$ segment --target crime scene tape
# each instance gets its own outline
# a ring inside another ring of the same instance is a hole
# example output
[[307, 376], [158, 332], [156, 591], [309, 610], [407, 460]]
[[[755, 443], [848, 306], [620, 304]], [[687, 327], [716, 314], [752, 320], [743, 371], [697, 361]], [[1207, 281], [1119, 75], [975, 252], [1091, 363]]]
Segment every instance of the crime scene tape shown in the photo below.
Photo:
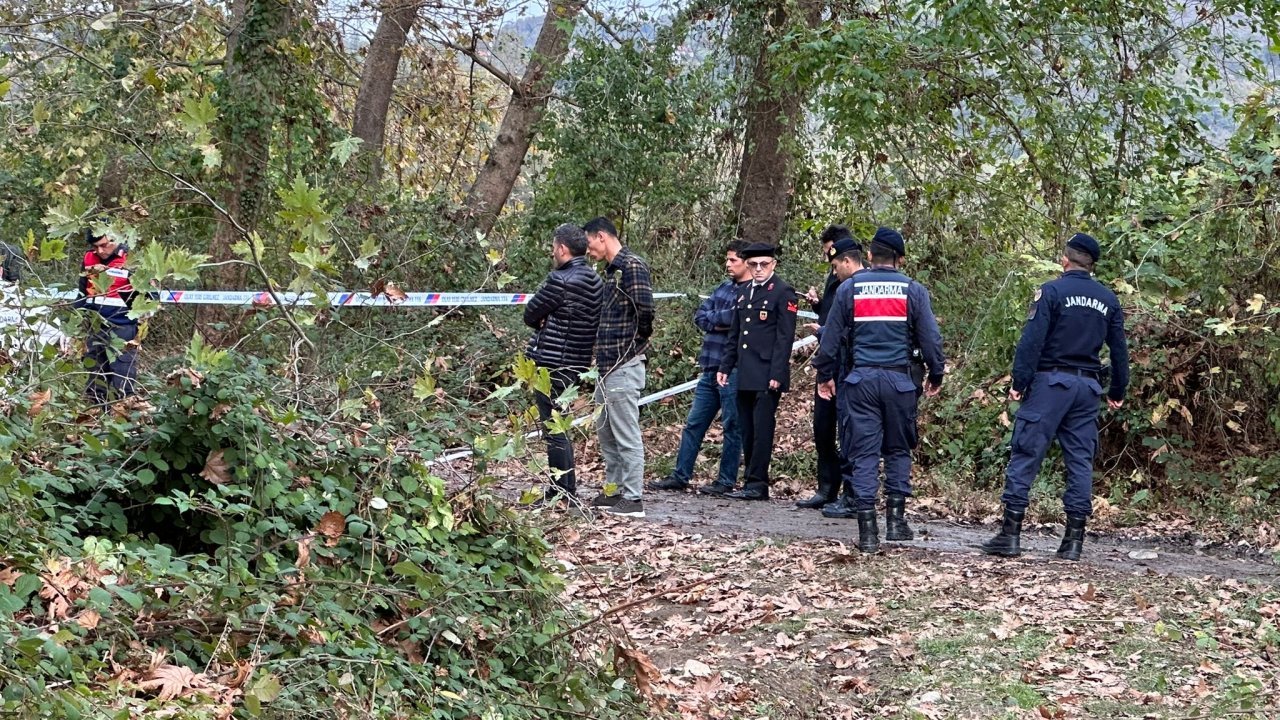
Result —
[[[535, 293], [476, 293], [420, 292], [405, 293], [405, 299], [393, 299], [384, 294], [375, 295], [365, 292], [330, 292], [325, 295], [328, 305], [342, 307], [429, 307], [452, 306], [498, 306], [527, 304]], [[160, 290], [155, 293], [161, 304], [221, 305], [230, 306], [271, 306], [276, 304], [270, 293], [257, 291]], [[317, 295], [313, 293], [300, 293], [282, 292], [277, 294], [284, 306], [317, 306]], [[79, 295], [74, 291], [29, 291], [26, 296], [35, 299], [74, 300]], [[655, 300], [682, 297], [684, 293], [654, 293]]]
[[[698, 378], [643, 397], [637, 403], [642, 406], [694, 389], [699, 383]], [[446, 463], [474, 455], [473, 449], [465, 448], [452, 450], [447, 453], [428, 462], [427, 466]], [[792, 352], [801, 348], [818, 343], [818, 338], [815, 334], [801, 339], [793, 343]], [[594, 413], [576, 417], [571, 427], [579, 427], [592, 419]], [[540, 429], [525, 433], [524, 438], [529, 439], [537, 438], [541, 433]]]

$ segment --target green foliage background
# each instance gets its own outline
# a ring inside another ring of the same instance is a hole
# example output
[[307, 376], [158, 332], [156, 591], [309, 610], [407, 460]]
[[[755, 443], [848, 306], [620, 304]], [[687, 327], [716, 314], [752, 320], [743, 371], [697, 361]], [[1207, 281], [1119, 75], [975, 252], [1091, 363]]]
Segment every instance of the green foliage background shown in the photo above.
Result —
[[[263, 2], [243, 48], [252, 93], [236, 94], [224, 73], [225, 9], [200, 3], [143, 5], [129, 11], [46, 0], [0, 4], [0, 128], [0, 237], [27, 247], [39, 283], [73, 284], [85, 225], [108, 227], [131, 245], [136, 284], [214, 288], [226, 278], [300, 292], [396, 285], [409, 290], [532, 290], [548, 270], [547, 233], [556, 223], [610, 214], [653, 268], [656, 287], [692, 296], [662, 305], [650, 368], [652, 390], [693, 376], [699, 339], [689, 320], [697, 295], [718, 282], [746, 122], [742, 110], [760, 48], [772, 54], [784, 85], [810, 97], [805, 124], [785, 142], [797, 158], [782, 274], [801, 289], [823, 277], [814, 236], [828, 222], [846, 222], [863, 238], [884, 223], [908, 236], [908, 272], [932, 288], [951, 364], [943, 399], [930, 404], [919, 461], [933, 488], [994, 495], [1007, 454], [1007, 374], [1028, 298], [1053, 274], [1057, 246], [1079, 228], [1105, 242], [1098, 274], [1125, 302], [1135, 370], [1129, 403], [1103, 425], [1097, 490], [1137, 523], [1150, 511], [1198, 509], [1237, 529], [1273, 517], [1280, 480], [1280, 310], [1277, 89], [1273, 79], [1278, 7], [1253, 0], [1190, 6], [1147, 1], [1009, 4], [899, 0], [871, 8], [830, 2], [816, 28], [794, 20], [760, 34], [763, 13], [802, 17], [798, 3], [680, 3], [649, 16], [622, 14], [576, 36], [518, 186], [495, 232], [480, 238], [456, 221], [458, 206], [483, 159], [505, 92], [442, 44], [416, 36], [403, 63], [381, 181], [368, 182], [368, 159], [347, 132], [361, 56], [344, 46], [323, 7], [296, 0], [281, 35], [266, 30], [282, 7]], [[156, 650], [239, 696], [193, 695], [180, 699], [188, 716], [306, 716], [559, 717], [571, 711], [606, 717], [640, 714], [616, 650], [599, 635], [553, 639], [582, 618], [560, 604], [561, 585], [539, 536], [483, 489], [496, 463], [529, 459], [532, 370], [512, 361], [528, 335], [512, 309], [374, 311], [325, 307], [219, 313], [166, 307], [152, 320], [143, 355], [147, 403], [89, 417], [79, 396], [83, 368], [48, 351], [0, 367], [0, 524], [11, 529], [0, 562], [11, 581], [0, 583], [0, 707], [31, 716], [121, 717], [165, 704], [135, 685]], [[222, 194], [251, 159], [257, 183], [245, 203], [253, 228], [226, 257], [211, 257]], [[433, 474], [429, 459], [457, 445], [478, 449], [472, 485]], [[75, 577], [65, 617], [50, 617], [50, 587]], [[340, 513], [345, 529], [331, 546], [315, 530], [326, 512]], [[201, 474], [219, 451], [229, 474], [219, 483]], [[1048, 464], [1036, 492], [1051, 498], [1058, 472]], [[267, 146], [246, 152], [239, 141], [264, 128]], [[91, 610], [104, 619], [94, 630], [68, 620]], [[229, 684], [244, 662], [255, 671], [241, 688]], [[55, 307], [74, 334], [79, 321]]]

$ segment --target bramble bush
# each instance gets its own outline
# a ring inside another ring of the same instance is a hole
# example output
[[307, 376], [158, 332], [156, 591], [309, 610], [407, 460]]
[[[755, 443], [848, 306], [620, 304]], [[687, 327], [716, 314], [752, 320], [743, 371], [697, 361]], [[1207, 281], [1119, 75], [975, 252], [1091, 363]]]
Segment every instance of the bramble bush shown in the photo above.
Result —
[[559, 603], [564, 582], [550, 567], [541, 535], [476, 485], [448, 488], [427, 462], [440, 449], [433, 433], [415, 419], [393, 424], [370, 407], [354, 418], [309, 407], [273, 363], [204, 346], [198, 339], [161, 389], [94, 415], [76, 415], [75, 389], [44, 377], [45, 389], [3, 409], [0, 523], [9, 529], [0, 567], [0, 708], [17, 717], [129, 717], [163, 712], [186, 718], [291, 717], [559, 718], [578, 712], [609, 719], [636, 713], [635, 697], [616, 674], [611, 656], [582, 651], [594, 641], [566, 632], [582, 620]]

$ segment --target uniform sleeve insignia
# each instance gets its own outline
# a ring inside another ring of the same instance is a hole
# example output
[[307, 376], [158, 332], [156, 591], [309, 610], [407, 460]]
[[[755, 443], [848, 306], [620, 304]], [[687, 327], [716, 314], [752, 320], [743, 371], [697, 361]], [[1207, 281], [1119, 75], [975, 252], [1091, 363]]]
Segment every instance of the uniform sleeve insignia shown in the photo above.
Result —
[[787, 312], [794, 313], [798, 313], [798, 306], [796, 301], [789, 301], [787, 305]]
[[1037, 302], [1042, 298], [1043, 288], [1037, 288], [1034, 293], [1033, 302]]

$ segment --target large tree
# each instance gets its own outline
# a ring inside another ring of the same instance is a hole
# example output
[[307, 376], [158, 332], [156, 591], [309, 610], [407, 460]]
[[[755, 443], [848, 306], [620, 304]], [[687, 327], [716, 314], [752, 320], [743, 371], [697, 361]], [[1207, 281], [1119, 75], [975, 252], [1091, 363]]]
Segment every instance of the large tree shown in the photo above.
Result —
[[[269, 186], [268, 170], [270, 166], [272, 131], [280, 113], [280, 97], [289, 78], [289, 62], [280, 46], [289, 33], [295, 10], [292, 0], [236, 0], [233, 4], [222, 83], [218, 102], [222, 124], [223, 189], [220, 195], [221, 214], [209, 251], [214, 260], [228, 260], [233, 245], [256, 226]], [[235, 265], [225, 265], [218, 274], [218, 282], [233, 285], [238, 279]]]
[[472, 52], [477, 61], [510, 87], [512, 95], [497, 135], [489, 150], [487, 158], [465, 200], [462, 221], [487, 234], [492, 229], [518, 178], [537, 125], [542, 118], [549, 100], [555, 73], [566, 56], [575, 22], [584, 5], [583, 0], [550, 0], [550, 4], [523, 75], [518, 81]]
[[367, 50], [356, 101], [352, 135], [363, 140], [361, 149], [371, 178], [375, 180], [381, 175], [383, 146], [388, 112], [401, 57], [408, 37], [417, 20], [421, 4], [418, 0], [388, 0], [383, 7], [377, 28]]
[[751, 79], [743, 111], [746, 121], [742, 156], [732, 208], [732, 223], [738, 236], [749, 241], [776, 245], [782, 238], [792, 194], [798, 131], [802, 123], [808, 94], [803, 86], [786, 76], [785, 67], [778, 59], [772, 43], [790, 24], [799, 22], [804, 28], [813, 28], [821, 18], [822, 3], [817, 0], [771, 0], [760, 5], [747, 21], [756, 27], [759, 45], [752, 64]]

